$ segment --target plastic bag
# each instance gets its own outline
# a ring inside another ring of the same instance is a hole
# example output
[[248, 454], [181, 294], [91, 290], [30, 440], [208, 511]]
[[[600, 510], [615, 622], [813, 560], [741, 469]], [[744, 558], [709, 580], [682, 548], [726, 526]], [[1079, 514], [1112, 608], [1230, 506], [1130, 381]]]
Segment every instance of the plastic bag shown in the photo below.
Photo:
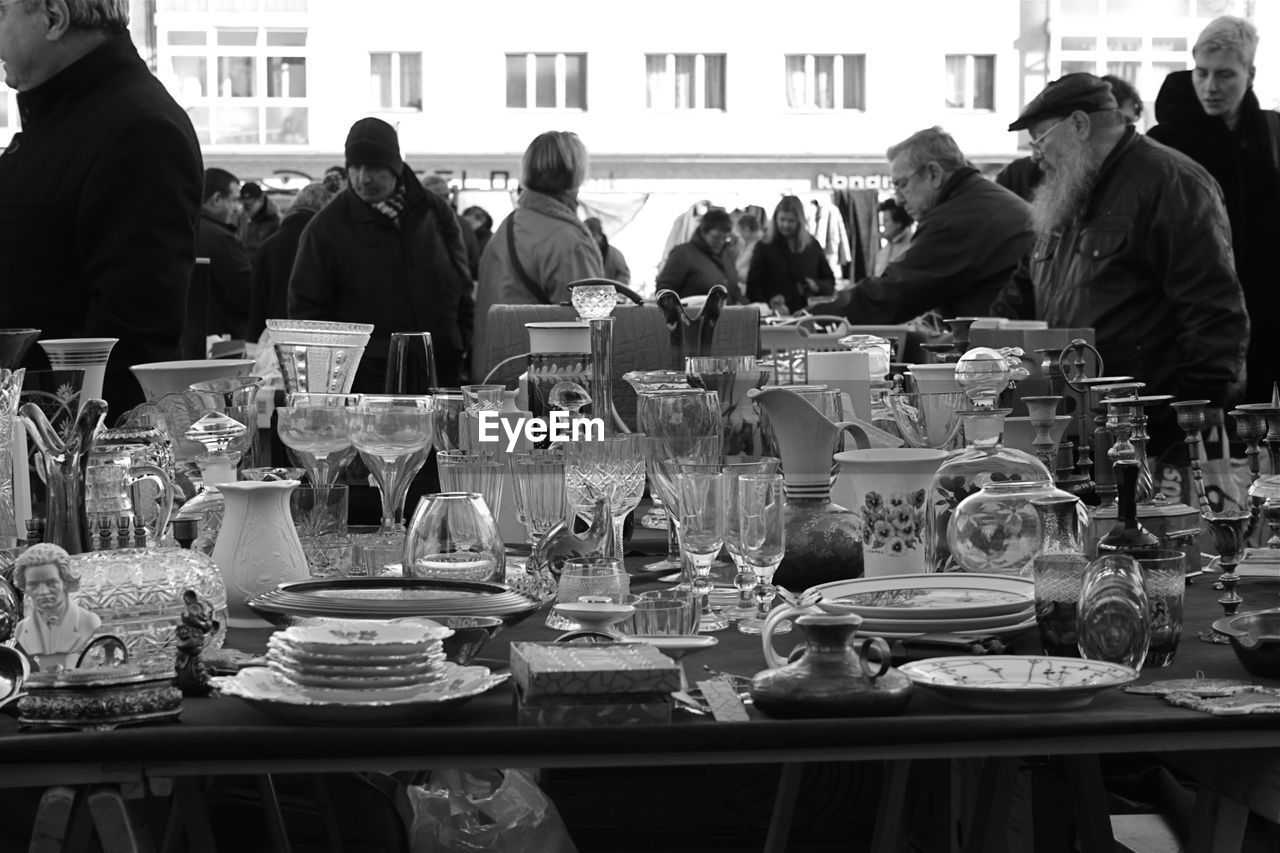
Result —
[[427, 784], [408, 786], [407, 793], [412, 810], [411, 841], [414, 853], [497, 851], [501, 853], [533, 852], [540, 853], [576, 853], [576, 849], [556, 808], [526, 770], [470, 770], [446, 769], [432, 772]]

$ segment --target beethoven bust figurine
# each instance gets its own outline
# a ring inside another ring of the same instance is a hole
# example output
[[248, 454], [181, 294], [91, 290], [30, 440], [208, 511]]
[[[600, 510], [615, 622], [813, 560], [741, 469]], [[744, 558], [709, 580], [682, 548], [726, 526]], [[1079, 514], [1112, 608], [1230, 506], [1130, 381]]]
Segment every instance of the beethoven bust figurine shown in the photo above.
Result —
[[14, 583], [23, 593], [30, 603], [27, 614], [17, 625], [16, 640], [24, 651], [36, 658], [42, 669], [74, 665], [74, 656], [84, 649], [102, 623], [97, 615], [78, 606], [69, 595], [80, 587], [80, 578], [73, 573], [69, 554], [61, 547], [48, 543], [40, 543], [30, 547], [18, 557], [13, 570]]

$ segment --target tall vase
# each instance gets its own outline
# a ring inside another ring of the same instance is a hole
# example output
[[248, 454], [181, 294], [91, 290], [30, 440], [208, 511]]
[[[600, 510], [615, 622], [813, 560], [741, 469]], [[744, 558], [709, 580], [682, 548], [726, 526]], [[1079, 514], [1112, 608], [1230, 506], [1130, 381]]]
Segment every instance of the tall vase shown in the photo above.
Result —
[[21, 369], [14, 370], [0, 369], [0, 550], [16, 547], [18, 532], [14, 488], [14, 471], [13, 450], [18, 407], [25, 371]]
[[882, 448], [835, 453], [835, 460], [841, 464], [837, 495], [847, 502], [860, 519], [865, 576], [875, 576], [924, 573], [927, 569], [924, 552], [925, 526], [924, 518], [926, 498], [933, 476], [947, 452], [928, 448]]
[[72, 555], [92, 550], [85, 501], [85, 478], [88, 459], [96, 432], [107, 411], [107, 404], [102, 399], [82, 399], [79, 412], [70, 433], [65, 439], [58, 435], [41, 409], [33, 403], [25, 404], [19, 409], [27, 432], [39, 452], [40, 472], [46, 486], [46, 533], [43, 541], [58, 545]]
[[294, 480], [248, 481], [224, 483], [219, 486], [225, 502], [224, 516], [212, 557], [222, 574], [227, 593], [230, 626], [234, 628], [262, 627], [262, 621], [245, 605], [248, 598], [274, 589], [282, 582], [304, 580], [309, 577], [308, 565], [290, 512], [290, 496], [299, 483]]

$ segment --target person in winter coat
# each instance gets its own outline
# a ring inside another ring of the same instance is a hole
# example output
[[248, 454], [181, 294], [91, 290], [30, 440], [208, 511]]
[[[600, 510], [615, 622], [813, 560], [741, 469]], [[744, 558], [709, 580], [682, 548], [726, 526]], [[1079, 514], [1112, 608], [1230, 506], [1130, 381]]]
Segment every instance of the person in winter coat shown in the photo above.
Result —
[[584, 223], [594, 238], [601, 253], [605, 278], [625, 285], [630, 283], [631, 276], [629, 268], [621, 251], [617, 247], [610, 244], [607, 237], [604, 233], [600, 219], [596, 217], [588, 217]]
[[236, 177], [223, 169], [212, 168], [205, 170], [205, 190], [197, 237], [196, 254], [209, 259], [210, 281], [206, 329], [209, 334], [228, 335], [237, 340], [245, 340], [252, 283], [252, 269], [249, 256], [236, 236], [234, 222], [239, 209], [240, 183]]
[[[1149, 137], [1182, 152], [1204, 167], [1221, 186], [1230, 224], [1235, 268], [1241, 283], [1253, 328], [1259, 331], [1273, 325], [1280, 314], [1280, 290], [1276, 287], [1272, 270], [1276, 247], [1280, 242], [1280, 113], [1262, 109], [1252, 88], [1258, 33], [1249, 20], [1220, 16], [1201, 32], [1193, 48], [1194, 70], [1168, 74], [1155, 101], [1156, 126], [1149, 131]], [[1258, 334], [1251, 340], [1247, 363], [1246, 402], [1266, 402], [1271, 399], [1272, 385], [1280, 379], [1280, 368], [1266, 335]]]
[[238, 218], [237, 235], [249, 256], [253, 258], [264, 241], [278, 230], [282, 221], [278, 210], [259, 184], [251, 181], [243, 185], [239, 195], [243, 210]]
[[852, 288], [845, 313], [851, 322], [862, 324], [899, 324], [932, 310], [946, 317], [986, 315], [993, 299], [998, 295], [1032, 241], [1028, 205], [1011, 192], [984, 178], [971, 166], [951, 135], [936, 127], [917, 132], [887, 151], [898, 203], [918, 222], [909, 250], [886, 267], [883, 274], [863, 279]]
[[550, 131], [537, 136], [526, 149], [521, 162], [521, 192], [514, 211], [504, 220], [487, 244], [481, 258], [477, 291], [472, 356], [473, 379], [485, 359], [487, 314], [492, 306], [502, 304], [556, 304], [570, 300], [567, 285], [577, 280], [603, 277], [603, 263], [597, 244], [577, 214], [577, 194], [590, 166], [586, 148], [574, 132]]
[[[142, 389], [128, 368], [133, 364], [179, 359], [187, 292], [194, 268], [196, 231], [201, 203], [203, 166], [199, 144], [189, 118], [139, 56], [129, 34], [128, 4], [112, 0], [83, 0], [73, 3], [4, 3], [0, 57], [7, 85], [14, 89], [22, 127], [0, 156], [0, 326], [41, 328], [43, 338], [118, 337], [106, 368], [103, 397], [110, 403], [110, 420], [143, 400]], [[22, 366], [35, 370], [50, 368], [42, 347], [31, 346]]]
[[411, 168], [402, 161], [396, 129], [378, 118], [363, 118], [352, 125], [345, 146], [350, 186], [319, 211], [303, 231], [289, 284], [288, 311], [291, 319], [372, 323], [375, 327], [359, 366], [352, 392], [375, 393], [384, 392], [390, 336], [393, 332], [431, 332], [440, 385], [459, 385], [461, 362], [473, 310], [466, 256], [459, 222], [445, 200], [425, 191]]
[[682, 297], [706, 295], [715, 284], [727, 287], [732, 301], [738, 301], [740, 292], [734, 252], [729, 242], [733, 227], [730, 213], [720, 208], [710, 208], [703, 216], [692, 238], [688, 241], [673, 248], [656, 279], [657, 290], [670, 289]]
[[313, 182], [302, 188], [298, 193], [277, 231], [264, 241], [252, 262], [253, 272], [246, 340], [256, 341], [261, 338], [267, 319], [288, 318], [288, 286], [302, 232], [315, 216], [334, 196], [325, 182]]
[[822, 248], [808, 232], [803, 204], [796, 196], [786, 196], [780, 200], [773, 214], [769, 238], [759, 243], [754, 251], [747, 282], [748, 301], [766, 303], [777, 309], [781, 307], [793, 312], [806, 308], [810, 297], [834, 294], [834, 276]]

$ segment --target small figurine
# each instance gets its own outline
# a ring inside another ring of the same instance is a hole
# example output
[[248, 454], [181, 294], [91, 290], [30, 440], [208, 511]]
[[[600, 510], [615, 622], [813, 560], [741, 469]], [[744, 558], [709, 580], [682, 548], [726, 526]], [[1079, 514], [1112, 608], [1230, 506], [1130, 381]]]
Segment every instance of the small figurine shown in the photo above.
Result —
[[80, 588], [80, 578], [73, 573], [70, 556], [62, 547], [49, 543], [40, 543], [27, 548], [16, 560], [13, 570], [13, 583], [31, 603], [28, 615], [17, 624], [16, 640], [27, 654], [35, 658], [42, 670], [73, 666], [77, 656], [88, 644], [103, 623], [98, 615], [77, 605], [70, 595]]
[[176, 630], [178, 652], [176, 657], [174, 682], [184, 695], [190, 697], [203, 697], [209, 695], [212, 689], [207, 669], [201, 660], [201, 654], [207, 641], [207, 635], [218, 628], [212, 606], [199, 600], [194, 590], [187, 589], [182, 596], [186, 605]]

